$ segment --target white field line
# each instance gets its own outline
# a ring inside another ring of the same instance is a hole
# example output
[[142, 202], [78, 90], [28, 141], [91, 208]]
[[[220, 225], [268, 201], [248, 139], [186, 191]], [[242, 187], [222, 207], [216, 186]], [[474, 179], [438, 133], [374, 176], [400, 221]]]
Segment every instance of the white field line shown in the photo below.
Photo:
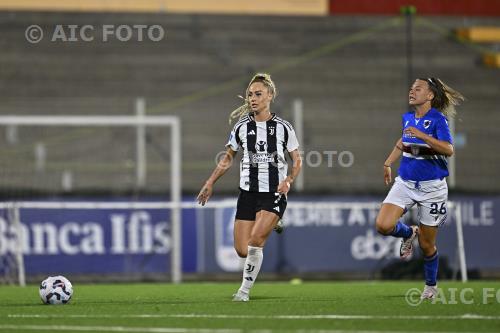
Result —
[[338, 315], [334, 314], [316, 315], [230, 315], [202, 314], [142, 314], [120, 315], [92, 314], [70, 315], [72, 314], [57, 315], [35, 314], [9, 314], [4, 317], [11, 318], [192, 318], [215, 319], [267, 319], [274, 320], [278, 319], [287, 320], [322, 320], [326, 319], [333, 320], [420, 320], [500, 320], [500, 316], [491, 316], [475, 314], [451, 315], [398, 315]]
[[199, 329], [181, 328], [159, 327], [136, 327], [114, 326], [89, 326], [67, 325], [4, 325], [0, 324], [0, 330], [22, 330], [45, 331], [79, 331], [102, 332], [128, 332], [133, 333], [137, 332], [152, 333], [242, 333], [242, 330], [238, 329]]
[[[231, 329], [200, 329], [182, 328], [160, 327], [137, 327], [115, 326], [90, 326], [68, 325], [6, 325], [0, 324], [0, 331], [4, 330], [11, 331], [19, 330], [30, 331], [58, 331], [93, 332], [113, 332], [134, 333], [138, 332], [151, 333], [271, 333], [276, 332], [299, 333], [404, 333], [407, 331], [379, 331], [375, 330], [371, 331], [339, 330], [332, 330], [284, 329], [257, 329], [253, 330]], [[459, 332], [447, 331], [440, 331], [440, 333], [459, 333]], [[471, 332], [460, 332], [461, 333], [473, 333]]]

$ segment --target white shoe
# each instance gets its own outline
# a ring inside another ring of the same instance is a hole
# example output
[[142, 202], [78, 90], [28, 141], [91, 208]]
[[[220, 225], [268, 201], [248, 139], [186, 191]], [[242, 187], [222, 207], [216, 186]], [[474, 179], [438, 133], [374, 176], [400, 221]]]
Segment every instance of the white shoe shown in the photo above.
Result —
[[435, 286], [431, 286], [425, 285], [425, 286], [420, 298], [423, 299], [434, 299], [436, 296], [438, 292], [437, 285]]
[[237, 293], [232, 295], [233, 297], [232, 301], [237, 302], [248, 302], [249, 300], [249, 294], [247, 293], [245, 293], [240, 290], [238, 290]]
[[274, 226], [274, 231], [279, 234], [281, 234], [284, 230], [284, 225], [283, 220], [280, 219], [277, 223], [275, 227]]
[[401, 243], [400, 252], [400, 257], [401, 259], [405, 259], [412, 254], [413, 242], [413, 241], [418, 235], [418, 226], [410, 226], [413, 230], [412, 235], [408, 238], [403, 238]]

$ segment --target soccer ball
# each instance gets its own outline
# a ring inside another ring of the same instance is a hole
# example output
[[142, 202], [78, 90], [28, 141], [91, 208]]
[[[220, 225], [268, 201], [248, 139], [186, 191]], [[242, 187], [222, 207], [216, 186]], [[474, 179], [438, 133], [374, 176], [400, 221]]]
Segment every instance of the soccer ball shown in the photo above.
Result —
[[43, 303], [48, 304], [65, 304], [69, 302], [73, 294], [73, 288], [71, 283], [68, 279], [63, 276], [56, 276], [52, 277], [50, 276], [42, 281], [40, 285], [39, 291], [40, 297]]

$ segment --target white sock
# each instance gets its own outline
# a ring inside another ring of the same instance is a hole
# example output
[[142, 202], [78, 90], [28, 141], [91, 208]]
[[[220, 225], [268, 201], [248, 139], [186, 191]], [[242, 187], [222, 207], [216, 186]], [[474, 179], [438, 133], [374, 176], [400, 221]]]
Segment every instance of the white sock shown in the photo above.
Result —
[[240, 270], [244, 270], [243, 269], [245, 266], [246, 258], [244, 258], [238, 257], [238, 267]]
[[263, 259], [263, 247], [258, 247], [248, 246], [248, 253], [247, 257], [245, 261], [245, 266], [243, 270], [243, 277], [242, 284], [239, 290], [243, 292], [248, 294], [254, 283], [257, 277], [260, 270]]

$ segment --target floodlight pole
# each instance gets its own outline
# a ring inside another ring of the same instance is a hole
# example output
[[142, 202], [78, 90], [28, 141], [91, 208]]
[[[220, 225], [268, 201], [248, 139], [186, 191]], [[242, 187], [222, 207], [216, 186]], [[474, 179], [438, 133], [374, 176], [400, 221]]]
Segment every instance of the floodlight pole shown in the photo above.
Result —
[[406, 49], [407, 71], [407, 77], [408, 87], [412, 86], [413, 78], [413, 73], [412, 52], [413, 40], [412, 36], [413, 26], [413, 17], [416, 13], [416, 7], [412, 6], [403, 6], [400, 10], [401, 14], [405, 15], [406, 21]]

